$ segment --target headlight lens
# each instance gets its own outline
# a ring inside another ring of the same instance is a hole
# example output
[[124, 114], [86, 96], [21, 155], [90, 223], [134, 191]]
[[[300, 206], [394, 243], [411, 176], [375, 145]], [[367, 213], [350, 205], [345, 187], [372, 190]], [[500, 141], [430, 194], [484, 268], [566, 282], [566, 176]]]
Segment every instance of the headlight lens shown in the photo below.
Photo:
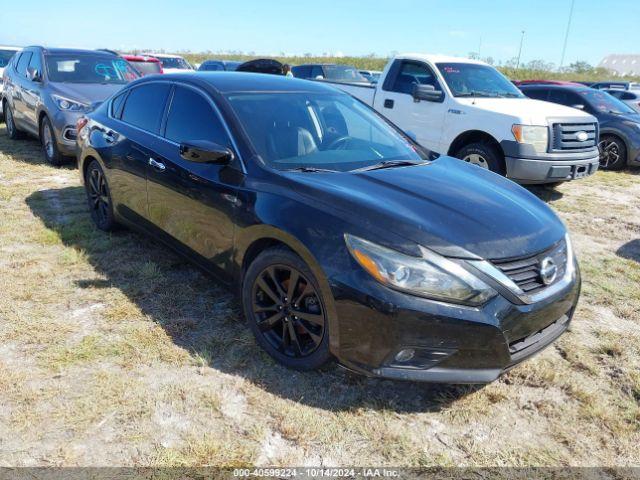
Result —
[[523, 144], [528, 144], [532, 145], [537, 153], [544, 153], [547, 151], [548, 141], [548, 126], [538, 126], [514, 124], [512, 127], [512, 132], [517, 142]]
[[90, 105], [75, 101], [69, 99], [58, 95], [52, 94], [51, 96], [58, 108], [65, 111], [86, 112], [90, 111]]
[[470, 305], [480, 305], [496, 295], [495, 291], [489, 286], [456, 263], [428, 250], [421, 247], [422, 257], [415, 257], [403, 254], [351, 235], [345, 233], [345, 241], [352, 256], [368, 273], [381, 283], [395, 289], [416, 295], [454, 303], [458, 303]]

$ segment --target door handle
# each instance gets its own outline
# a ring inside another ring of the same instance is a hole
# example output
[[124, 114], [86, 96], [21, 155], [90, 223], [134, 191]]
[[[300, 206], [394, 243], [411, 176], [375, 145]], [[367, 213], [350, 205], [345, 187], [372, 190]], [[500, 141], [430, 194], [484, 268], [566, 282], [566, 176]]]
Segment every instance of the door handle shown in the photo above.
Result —
[[385, 99], [384, 104], [384, 108], [393, 109], [394, 105], [394, 100], [390, 99]]
[[165, 164], [157, 161], [154, 159], [150, 157], [148, 161], [148, 164], [152, 167], [158, 171], [163, 172], [166, 168]]

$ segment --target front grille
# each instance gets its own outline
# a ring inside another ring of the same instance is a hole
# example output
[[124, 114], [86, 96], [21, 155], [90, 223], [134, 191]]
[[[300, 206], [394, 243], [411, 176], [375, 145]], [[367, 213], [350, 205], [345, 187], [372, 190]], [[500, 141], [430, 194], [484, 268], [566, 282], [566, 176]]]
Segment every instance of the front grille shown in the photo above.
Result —
[[[497, 268], [514, 282], [521, 290], [527, 294], [533, 294], [558, 281], [563, 277], [566, 269], [567, 259], [567, 255], [566, 242], [563, 240], [551, 248], [541, 253], [532, 256], [499, 260], [495, 260], [492, 262]], [[546, 285], [541, 276], [541, 268], [543, 261], [548, 258], [552, 259], [558, 269], [554, 281]]]
[[[552, 142], [552, 149], [558, 151], [583, 151], [594, 147], [597, 143], [597, 123], [553, 123], [552, 128], [553, 135]], [[577, 136], [579, 132], [585, 132], [588, 138], [584, 141], [578, 140]]]

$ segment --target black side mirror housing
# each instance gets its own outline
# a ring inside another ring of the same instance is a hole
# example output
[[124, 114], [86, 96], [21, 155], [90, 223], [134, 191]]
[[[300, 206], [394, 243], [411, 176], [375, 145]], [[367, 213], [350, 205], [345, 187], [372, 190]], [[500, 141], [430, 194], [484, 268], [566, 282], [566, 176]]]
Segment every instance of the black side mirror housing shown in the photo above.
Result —
[[195, 140], [181, 143], [179, 148], [180, 154], [183, 159], [188, 161], [200, 163], [227, 164], [231, 163], [234, 158], [233, 152], [228, 148], [213, 142], [201, 140]]
[[36, 82], [40, 82], [42, 81], [41, 74], [38, 70], [31, 67], [30, 66], [27, 70], [27, 75], [30, 81]]
[[415, 84], [413, 88], [413, 95], [414, 101], [418, 102], [422, 100], [432, 102], [440, 103], [444, 101], [444, 92], [440, 90], [436, 90], [433, 85], [425, 85]]

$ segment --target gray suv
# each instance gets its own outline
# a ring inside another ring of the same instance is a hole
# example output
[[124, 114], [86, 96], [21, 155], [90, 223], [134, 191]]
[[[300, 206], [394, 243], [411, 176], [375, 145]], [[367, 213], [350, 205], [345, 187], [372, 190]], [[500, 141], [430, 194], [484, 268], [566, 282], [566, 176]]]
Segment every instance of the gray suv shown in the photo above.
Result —
[[80, 116], [90, 111], [129, 82], [140, 76], [122, 57], [105, 51], [52, 48], [33, 46], [24, 49], [15, 55], [5, 69], [3, 75], [4, 91], [2, 99], [7, 131], [10, 138], [18, 140], [25, 132], [40, 139], [46, 161], [55, 166], [62, 164], [66, 156], [75, 156], [76, 122]]

